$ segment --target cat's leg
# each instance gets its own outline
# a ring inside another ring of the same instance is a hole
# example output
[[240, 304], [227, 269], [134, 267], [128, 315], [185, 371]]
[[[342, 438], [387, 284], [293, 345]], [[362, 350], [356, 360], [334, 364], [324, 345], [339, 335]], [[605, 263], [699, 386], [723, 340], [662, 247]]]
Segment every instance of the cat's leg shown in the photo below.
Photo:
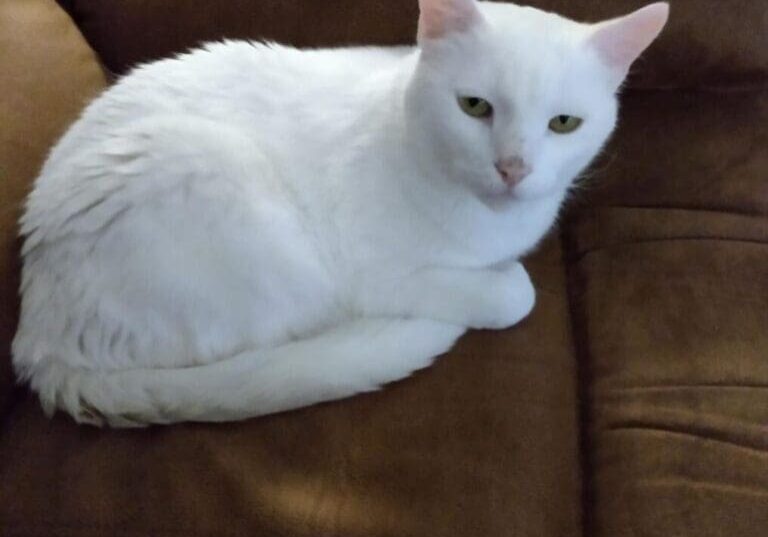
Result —
[[535, 303], [535, 291], [529, 276], [521, 263], [515, 262], [501, 268], [487, 269], [429, 268], [420, 270], [386, 285], [370, 285], [363, 291], [362, 309], [373, 314], [406, 315], [430, 318], [478, 329], [501, 329], [515, 325], [531, 312]]

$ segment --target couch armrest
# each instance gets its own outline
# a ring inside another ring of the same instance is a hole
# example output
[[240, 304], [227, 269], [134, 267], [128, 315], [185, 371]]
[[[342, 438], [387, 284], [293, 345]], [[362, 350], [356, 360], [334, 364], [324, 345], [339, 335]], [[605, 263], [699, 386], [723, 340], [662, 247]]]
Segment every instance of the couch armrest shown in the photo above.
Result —
[[18, 306], [18, 256], [17, 221], [23, 199], [49, 148], [84, 106], [105, 84], [104, 75], [94, 55], [71, 20], [53, 0], [3, 0], [0, 6], [0, 114], [2, 126], [0, 130], [0, 414], [7, 410], [13, 398], [13, 377], [11, 368], [10, 345], [15, 330]]

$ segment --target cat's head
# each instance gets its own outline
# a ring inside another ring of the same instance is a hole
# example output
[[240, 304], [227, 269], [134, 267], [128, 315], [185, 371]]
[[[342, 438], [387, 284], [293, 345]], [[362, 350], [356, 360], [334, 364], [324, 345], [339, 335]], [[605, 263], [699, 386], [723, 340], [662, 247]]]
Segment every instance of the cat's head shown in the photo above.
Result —
[[534, 199], [564, 191], [597, 154], [615, 127], [617, 112], [616, 94], [632, 64], [660, 33], [668, 18], [668, 4], [656, 3], [624, 17], [596, 24], [582, 24], [529, 7], [472, 0], [420, 0], [419, 42], [420, 56], [407, 96], [410, 123], [419, 133], [422, 149], [441, 166], [445, 176], [465, 184], [480, 197], [491, 202], [506, 199]]

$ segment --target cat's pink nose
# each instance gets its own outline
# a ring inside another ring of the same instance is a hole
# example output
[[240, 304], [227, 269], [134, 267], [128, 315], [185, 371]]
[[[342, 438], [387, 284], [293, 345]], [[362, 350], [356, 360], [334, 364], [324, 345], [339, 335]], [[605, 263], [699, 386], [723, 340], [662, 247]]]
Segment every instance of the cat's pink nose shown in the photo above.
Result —
[[496, 168], [504, 182], [510, 186], [515, 186], [524, 180], [532, 171], [531, 167], [520, 157], [516, 156], [499, 160], [495, 164]]

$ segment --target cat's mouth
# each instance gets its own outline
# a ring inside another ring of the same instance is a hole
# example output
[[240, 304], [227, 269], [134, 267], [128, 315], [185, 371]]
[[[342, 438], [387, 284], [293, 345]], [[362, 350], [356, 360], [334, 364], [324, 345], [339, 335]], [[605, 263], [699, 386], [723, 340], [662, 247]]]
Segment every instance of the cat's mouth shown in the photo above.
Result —
[[535, 177], [530, 175], [519, 181], [515, 182], [504, 181], [498, 172], [494, 171], [493, 175], [488, 176], [494, 179], [477, 193], [484, 204], [495, 210], [501, 210], [515, 203], [521, 203], [534, 201], [550, 197], [558, 192], [558, 186], [549, 186], [544, 176]]
[[502, 212], [520, 200], [513, 190], [506, 190], [500, 193], [499, 192], [489, 193], [478, 196], [481, 202], [490, 209], [496, 212]]
[[478, 189], [477, 194], [483, 204], [496, 211], [502, 210], [520, 199], [517, 185], [510, 185], [501, 180], [494, 170], [495, 177], [493, 183], [487, 184], [484, 188]]

